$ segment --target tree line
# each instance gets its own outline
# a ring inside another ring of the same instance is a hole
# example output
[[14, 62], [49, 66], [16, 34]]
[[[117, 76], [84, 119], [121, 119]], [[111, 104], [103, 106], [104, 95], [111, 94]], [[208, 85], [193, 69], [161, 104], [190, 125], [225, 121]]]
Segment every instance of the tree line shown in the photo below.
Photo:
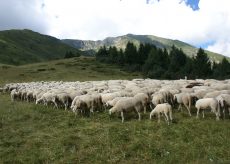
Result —
[[107, 63], [110, 63], [119, 65], [128, 71], [137, 71], [141, 72], [145, 78], [166, 79], [176, 79], [185, 78], [185, 76], [189, 79], [201, 78], [205, 79], [209, 78], [222, 79], [226, 79], [230, 78], [230, 65], [229, 61], [224, 57], [221, 62], [217, 63], [210, 60], [204, 50], [200, 48], [195, 56], [189, 57], [184, 53], [182, 49], [179, 49], [173, 45], [169, 51], [165, 49], [159, 48], [153, 45], [147, 44], [141, 44], [137, 47], [132, 42], [128, 42], [124, 50], [120, 49], [119, 50], [115, 47], [111, 47], [107, 48], [104, 46], [100, 48], [96, 54], [96, 60]]

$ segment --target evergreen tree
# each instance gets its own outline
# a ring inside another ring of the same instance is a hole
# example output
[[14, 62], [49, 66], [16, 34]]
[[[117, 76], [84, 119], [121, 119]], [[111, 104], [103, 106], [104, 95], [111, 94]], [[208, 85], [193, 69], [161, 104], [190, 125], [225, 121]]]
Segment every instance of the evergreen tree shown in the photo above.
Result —
[[169, 65], [169, 69], [172, 73], [176, 73], [179, 74], [179, 73], [186, 63], [186, 56], [182, 50], [177, 48], [173, 45], [169, 55], [169, 61], [170, 59], [169, 63], [170, 61]]
[[203, 49], [201, 48], [200, 47], [195, 58], [194, 59], [193, 63], [194, 63], [193, 67], [193, 71], [196, 77], [194, 78], [205, 78], [210, 77], [210, 76], [212, 72], [211, 67], [211, 63], [207, 55]]
[[109, 57], [109, 62], [113, 63], [117, 63], [118, 53], [117, 49], [114, 45], [113, 47], [110, 47], [108, 51]]
[[149, 44], [143, 44], [141, 43], [138, 50], [138, 63], [142, 65], [143, 65], [145, 61], [148, 57], [148, 55], [150, 52], [153, 46], [152, 46]]
[[107, 60], [109, 56], [107, 55], [109, 54], [105, 46], [101, 47], [100, 48], [96, 54], [96, 59], [100, 61], [106, 61]]
[[137, 63], [138, 58], [137, 55], [137, 51], [136, 47], [133, 43], [129, 42], [128, 42], [126, 46], [124, 54], [125, 54], [125, 62], [128, 64], [132, 64]]
[[147, 61], [146, 59], [144, 66], [143, 64], [143, 70], [144, 76], [152, 78], [162, 78], [162, 76], [165, 72], [166, 71], [165, 67], [166, 63], [164, 63], [163, 56], [163, 51], [161, 49], [153, 48], [152, 49], [149, 54], [148, 57]]
[[216, 64], [214, 64], [213, 71], [213, 77], [219, 79], [221, 79], [230, 78], [230, 64], [228, 60], [224, 57], [221, 62], [222, 63]]

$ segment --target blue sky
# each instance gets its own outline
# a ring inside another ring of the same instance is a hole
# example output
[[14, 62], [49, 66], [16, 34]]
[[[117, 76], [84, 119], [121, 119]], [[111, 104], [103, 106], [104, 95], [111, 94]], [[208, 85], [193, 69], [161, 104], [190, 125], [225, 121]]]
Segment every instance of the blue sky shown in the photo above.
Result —
[[107, 37], [124, 35], [128, 33], [148, 35], [153, 35], [161, 37], [180, 40], [196, 46], [205, 48], [211, 51], [230, 56], [230, 0], [16, 0], [0, 0], [0, 30], [15, 29], [30, 29], [35, 31], [62, 39], [67, 38], [73, 39], [94, 40], [99, 40]]
[[186, 3], [188, 5], [194, 10], [198, 10], [199, 8], [198, 3], [199, 5], [199, 0], [187, 0]]

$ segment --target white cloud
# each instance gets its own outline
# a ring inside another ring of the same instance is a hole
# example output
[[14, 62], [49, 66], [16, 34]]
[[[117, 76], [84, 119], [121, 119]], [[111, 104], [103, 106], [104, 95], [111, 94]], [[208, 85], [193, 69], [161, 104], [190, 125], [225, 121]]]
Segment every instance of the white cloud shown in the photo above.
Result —
[[[46, 31], [45, 33], [61, 38], [86, 39], [94, 40], [103, 39], [109, 36], [114, 36], [123, 35], [128, 33], [141, 34], [150, 34], [162, 37], [181, 40], [197, 46], [211, 42], [215, 44], [209, 46], [208, 49], [217, 52], [230, 56], [230, 12], [229, 8], [230, 4], [230, 0], [200, 0], [199, 5], [199, 10], [194, 11], [190, 6], [186, 5], [186, 0], [149, 0], [147, 5], [146, 0], [57, 0], [18, 0], [18, 4], [22, 4], [28, 8], [12, 8], [13, 13], [19, 13], [17, 18], [22, 17], [28, 20], [21, 19], [15, 23], [11, 23], [16, 19], [9, 17], [11, 21], [7, 27], [11, 26], [16, 27], [24, 25], [29, 27], [33, 30], [40, 31]], [[0, 15], [1, 20], [4, 17], [1, 10]], [[19, 12], [20, 10], [25, 10], [22, 15]], [[8, 0], [8, 1], [12, 4], [15, 0]], [[0, 9], [3, 8], [0, 2]], [[7, 21], [3, 24], [7, 25]], [[17, 23], [21, 25], [16, 26]]]

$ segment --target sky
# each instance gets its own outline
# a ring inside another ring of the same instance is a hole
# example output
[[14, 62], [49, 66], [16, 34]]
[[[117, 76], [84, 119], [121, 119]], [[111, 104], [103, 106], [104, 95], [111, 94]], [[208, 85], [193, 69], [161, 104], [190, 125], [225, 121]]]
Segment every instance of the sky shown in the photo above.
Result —
[[112, 37], [124, 35], [129, 33], [143, 35], [153, 35], [161, 37], [180, 40], [199, 47], [228, 56], [230, 57], [230, 0], [0, 0], [0, 30], [17, 29], [29, 29], [62, 39], [100, 40], [108, 37]]

